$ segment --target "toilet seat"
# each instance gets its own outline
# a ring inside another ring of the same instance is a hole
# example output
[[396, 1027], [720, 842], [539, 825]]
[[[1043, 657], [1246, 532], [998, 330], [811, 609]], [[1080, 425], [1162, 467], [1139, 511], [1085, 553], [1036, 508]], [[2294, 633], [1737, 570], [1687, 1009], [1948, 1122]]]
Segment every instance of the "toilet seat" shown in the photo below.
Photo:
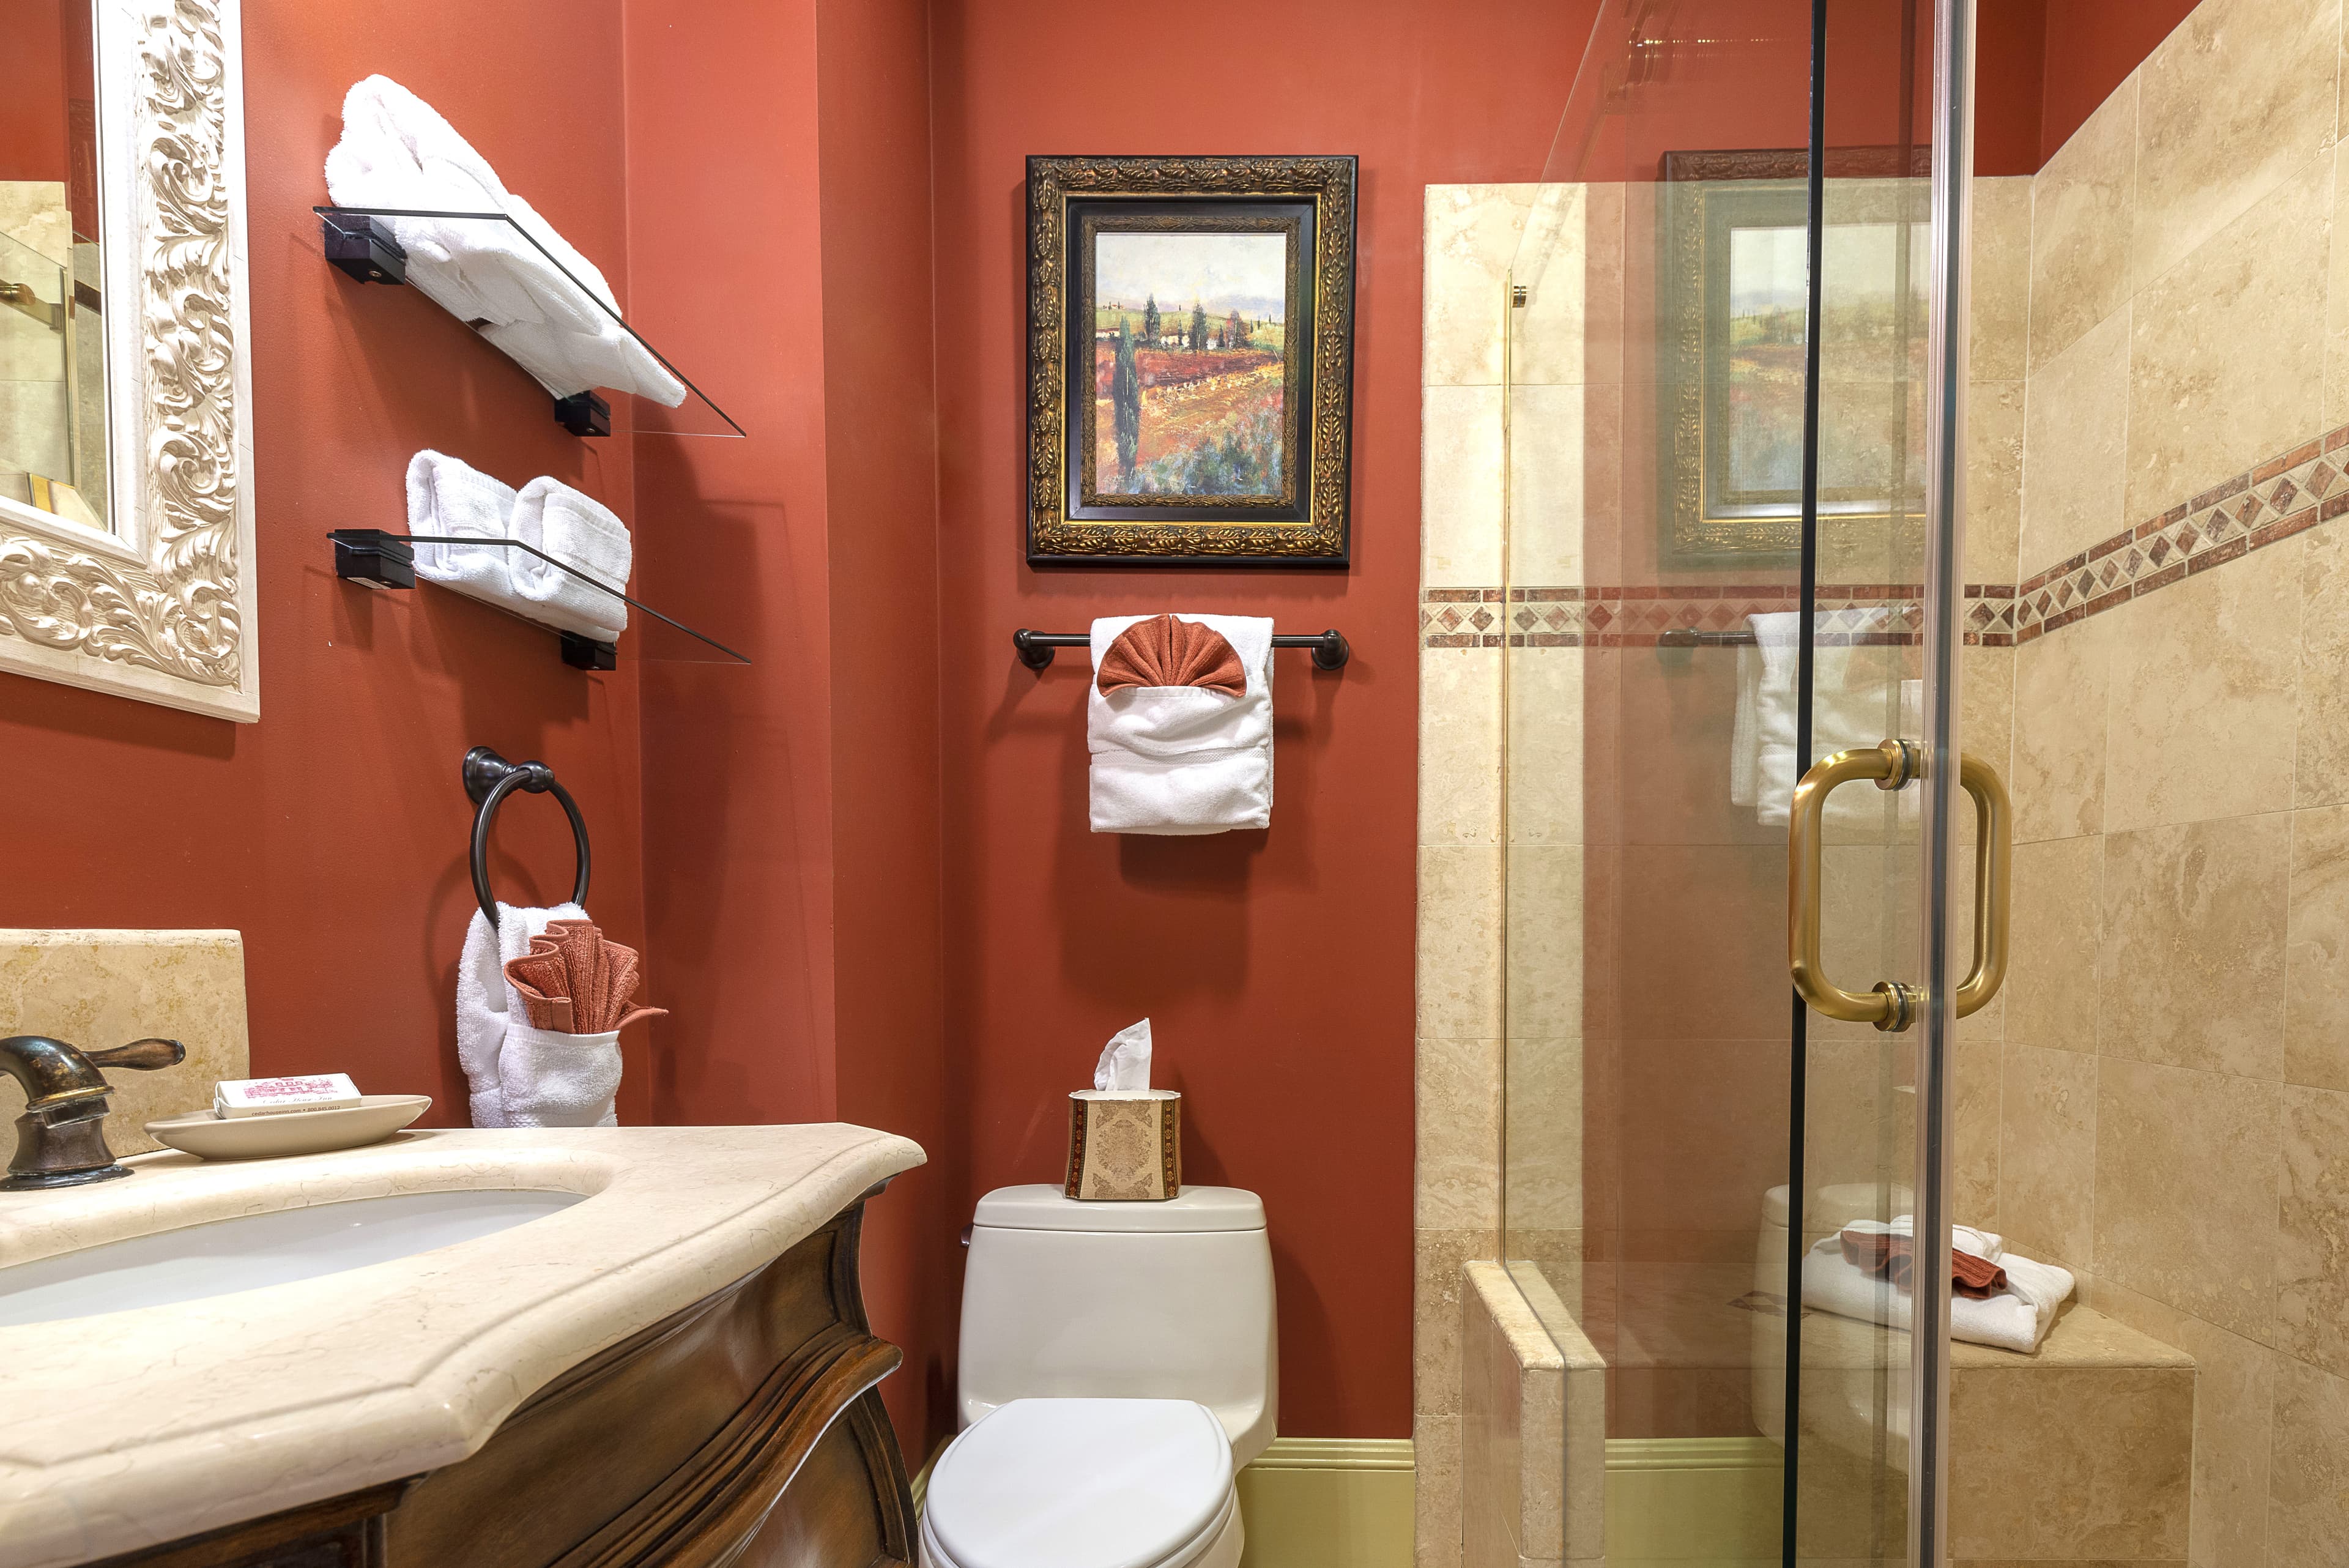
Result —
[[926, 1495], [920, 1542], [926, 1568], [1225, 1568], [1237, 1562], [1240, 1532], [1230, 1442], [1222, 1426], [1206, 1407], [1185, 1399], [1016, 1399], [993, 1410], [957, 1438], [936, 1460]]

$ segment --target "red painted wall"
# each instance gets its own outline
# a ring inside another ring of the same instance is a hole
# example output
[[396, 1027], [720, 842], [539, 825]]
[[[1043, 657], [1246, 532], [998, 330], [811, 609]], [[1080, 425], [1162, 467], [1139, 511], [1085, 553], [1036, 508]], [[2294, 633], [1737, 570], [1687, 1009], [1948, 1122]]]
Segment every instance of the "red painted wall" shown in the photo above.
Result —
[[[1452, 9], [1409, 0], [1207, 1], [1183, 13], [1185, 36], [1242, 42], [1252, 69], [1228, 69], [1212, 47], [1180, 78], [1129, 68], [1128, 27], [1069, 0], [940, 0], [933, 35], [948, 1091], [971, 1140], [966, 1199], [1000, 1184], [1056, 1179], [1064, 1149], [1065, 1093], [1085, 1085], [1105, 1036], [1146, 1012], [1155, 1024], [1159, 1084], [1185, 1092], [1186, 1180], [1247, 1186], [1268, 1201], [1280, 1304], [1282, 1430], [1319, 1436], [1402, 1436], [1410, 1431], [1414, 776], [1423, 189], [1428, 182], [1537, 179], [1596, 5], [1522, 0]], [[1023, 565], [1023, 157], [1032, 153], [1242, 153], [1266, 151], [1356, 153], [1361, 158], [1353, 433], [1354, 566], [1350, 572], [1035, 571]], [[1172, 607], [1270, 615], [1283, 629], [1341, 628], [1356, 652], [1343, 675], [1317, 674], [1301, 654], [1280, 654], [1276, 687], [1278, 794], [1269, 831], [1194, 838], [1099, 837], [1087, 831], [1082, 656], [1034, 676], [1011, 656], [1014, 628], [1081, 630], [1095, 615]]]
[[947, 1427], [959, 1197], [940, 1049], [936, 555], [926, 15], [922, 0], [812, 0], [780, 6], [734, 0], [700, 7], [683, 29], [672, 6], [627, 6], [631, 259], [648, 334], [692, 346], [692, 374], [750, 433], [741, 441], [638, 437], [638, 499], [648, 595], [698, 607], [711, 632], [749, 654], [751, 667], [713, 662], [671, 638], [647, 663], [644, 744], [652, 940], [678, 1011], [657, 1025], [659, 1120], [715, 1123], [844, 1118], [912, 1136], [932, 1157], [867, 1211], [864, 1289], [876, 1330], [907, 1350], [907, 1367], [883, 1388], [910, 1452]]
[[833, 504], [830, 528], [836, 1078], [843, 1117], [902, 1133], [924, 1144], [932, 1164], [903, 1178], [867, 1212], [864, 1289], [877, 1326], [907, 1350], [907, 1366], [884, 1390], [917, 1466], [928, 1442], [951, 1431], [958, 1229], [966, 1220], [960, 1122], [946, 1096], [941, 913], [938, 545], [928, 10], [927, 0], [819, 0], [817, 28], [827, 484]]
[[[0, 181], [59, 181], [67, 174], [67, 70], [65, 22], [60, 0], [0, 0], [0, 38], [7, 39], [10, 59], [25, 64], [12, 67], [6, 89], [0, 92]], [[86, 86], [78, 96], [89, 96]]]
[[[636, 669], [587, 677], [561, 664], [554, 637], [448, 593], [371, 594], [334, 578], [326, 531], [349, 524], [403, 524], [403, 467], [417, 448], [435, 446], [515, 483], [548, 472], [629, 514], [632, 474], [626, 441], [582, 442], [553, 424], [546, 397], [527, 376], [413, 290], [357, 286], [323, 264], [311, 204], [325, 199], [320, 165], [339, 131], [339, 97], [353, 79], [379, 69], [448, 109], [483, 152], [627, 293], [617, 120], [572, 112], [580, 99], [617, 99], [620, 75], [617, 13], [590, 6], [557, 31], [531, 10], [428, 0], [403, 12], [248, 0], [244, 10], [258, 592], [263, 723], [242, 726], [15, 676], [0, 676], [0, 753], [9, 770], [0, 925], [237, 928], [245, 934], [253, 1063], [258, 1072], [347, 1069], [368, 1090], [421, 1090], [436, 1096], [430, 1123], [465, 1124], [465, 1084], [454, 1059], [450, 987], [471, 899], [466, 867], [471, 806], [458, 784], [458, 759], [475, 742], [552, 763], [585, 813], [596, 847], [592, 910], [621, 941], [643, 939]], [[500, 816], [496, 887], [512, 900], [567, 894], [571, 848], [560, 812], [543, 799], [517, 799]], [[641, 1121], [648, 1107], [643, 1040], [629, 1040], [620, 1115]], [[520, 57], [538, 66], [520, 78], [502, 63]]]
[[2045, 0], [2044, 79], [2039, 159], [2043, 165], [2195, 7], [2195, 0]]

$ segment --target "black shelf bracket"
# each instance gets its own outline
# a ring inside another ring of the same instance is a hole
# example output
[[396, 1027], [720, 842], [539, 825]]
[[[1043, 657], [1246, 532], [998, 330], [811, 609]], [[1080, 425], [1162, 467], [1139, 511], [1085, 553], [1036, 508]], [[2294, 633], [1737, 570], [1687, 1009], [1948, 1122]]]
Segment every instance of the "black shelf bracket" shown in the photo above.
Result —
[[358, 282], [398, 286], [406, 283], [407, 254], [387, 226], [366, 215], [321, 214], [325, 253], [328, 262]]
[[592, 390], [554, 399], [554, 421], [574, 436], [585, 438], [608, 437], [611, 432], [611, 407], [608, 401]]
[[[348, 528], [330, 531], [336, 577], [380, 592], [411, 589], [418, 586], [413, 548], [415, 544], [460, 545], [473, 548], [517, 548], [747, 666], [749, 658], [566, 563], [517, 539], [403, 535], [375, 528]], [[564, 663], [588, 672], [616, 670], [616, 646], [557, 628], [544, 627], [558, 634]]]
[[[1031, 670], [1040, 672], [1050, 667], [1059, 648], [1091, 648], [1090, 633], [1047, 633], [1022, 628], [1014, 632], [1012, 641], [1021, 662]], [[1311, 649], [1314, 667], [1325, 670], [1341, 670], [1350, 659], [1350, 647], [1346, 639], [1333, 628], [1318, 634], [1276, 634], [1271, 640], [1274, 648]]]

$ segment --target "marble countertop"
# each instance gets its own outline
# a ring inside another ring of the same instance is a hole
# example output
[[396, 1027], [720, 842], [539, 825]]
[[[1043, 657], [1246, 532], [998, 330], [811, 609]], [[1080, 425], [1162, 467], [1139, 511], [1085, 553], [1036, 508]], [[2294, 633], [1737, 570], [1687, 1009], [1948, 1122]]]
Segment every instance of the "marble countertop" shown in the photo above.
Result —
[[132, 1179], [61, 1191], [0, 1195], [0, 1266], [185, 1224], [341, 1199], [467, 1188], [519, 1188], [589, 1193], [586, 1201], [495, 1235], [316, 1279], [171, 1305], [0, 1331], [0, 1568], [53, 1568], [141, 1548], [436, 1468], [472, 1453], [520, 1403], [560, 1373], [777, 1258], [879, 1182], [925, 1160], [909, 1140], [842, 1123], [792, 1126], [417, 1131], [363, 1150], [215, 1166], [171, 1152], [136, 1157]]

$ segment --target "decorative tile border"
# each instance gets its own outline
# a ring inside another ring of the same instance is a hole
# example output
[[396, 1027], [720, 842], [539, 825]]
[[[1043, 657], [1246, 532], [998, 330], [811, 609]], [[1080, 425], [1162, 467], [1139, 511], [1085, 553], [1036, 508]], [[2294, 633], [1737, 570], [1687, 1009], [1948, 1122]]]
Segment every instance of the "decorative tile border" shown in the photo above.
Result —
[[[1748, 616], [1794, 611], [1799, 605], [1798, 588], [1792, 584], [1482, 587], [1424, 588], [1420, 607], [1423, 649], [1722, 646], [1746, 640]], [[1823, 584], [1817, 595], [1821, 643], [1830, 646], [1906, 646], [1921, 641], [1921, 589], [1915, 584]], [[1992, 646], [2013, 646], [2014, 591], [2011, 585], [1968, 585], [1965, 642]]]
[[2349, 425], [2310, 440], [2027, 579], [2018, 587], [2015, 641], [2021, 644], [2137, 598], [2349, 513]]
[[[2014, 648], [2349, 514], [2349, 424], [2307, 441], [2018, 584], [1968, 584], [1965, 590], [1962, 640], [1968, 645]], [[1424, 648], [1704, 646], [1743, 641], [1748, 616], [1794, 610], [1799, 602], [1795, 584], [1430, 587], [1422, 593], [1421, 637]], [[1817, 602], [1825, 645], [1914, 645], [1921, 637], [1921, 589], [1915, 584], [1821, 585]]]

